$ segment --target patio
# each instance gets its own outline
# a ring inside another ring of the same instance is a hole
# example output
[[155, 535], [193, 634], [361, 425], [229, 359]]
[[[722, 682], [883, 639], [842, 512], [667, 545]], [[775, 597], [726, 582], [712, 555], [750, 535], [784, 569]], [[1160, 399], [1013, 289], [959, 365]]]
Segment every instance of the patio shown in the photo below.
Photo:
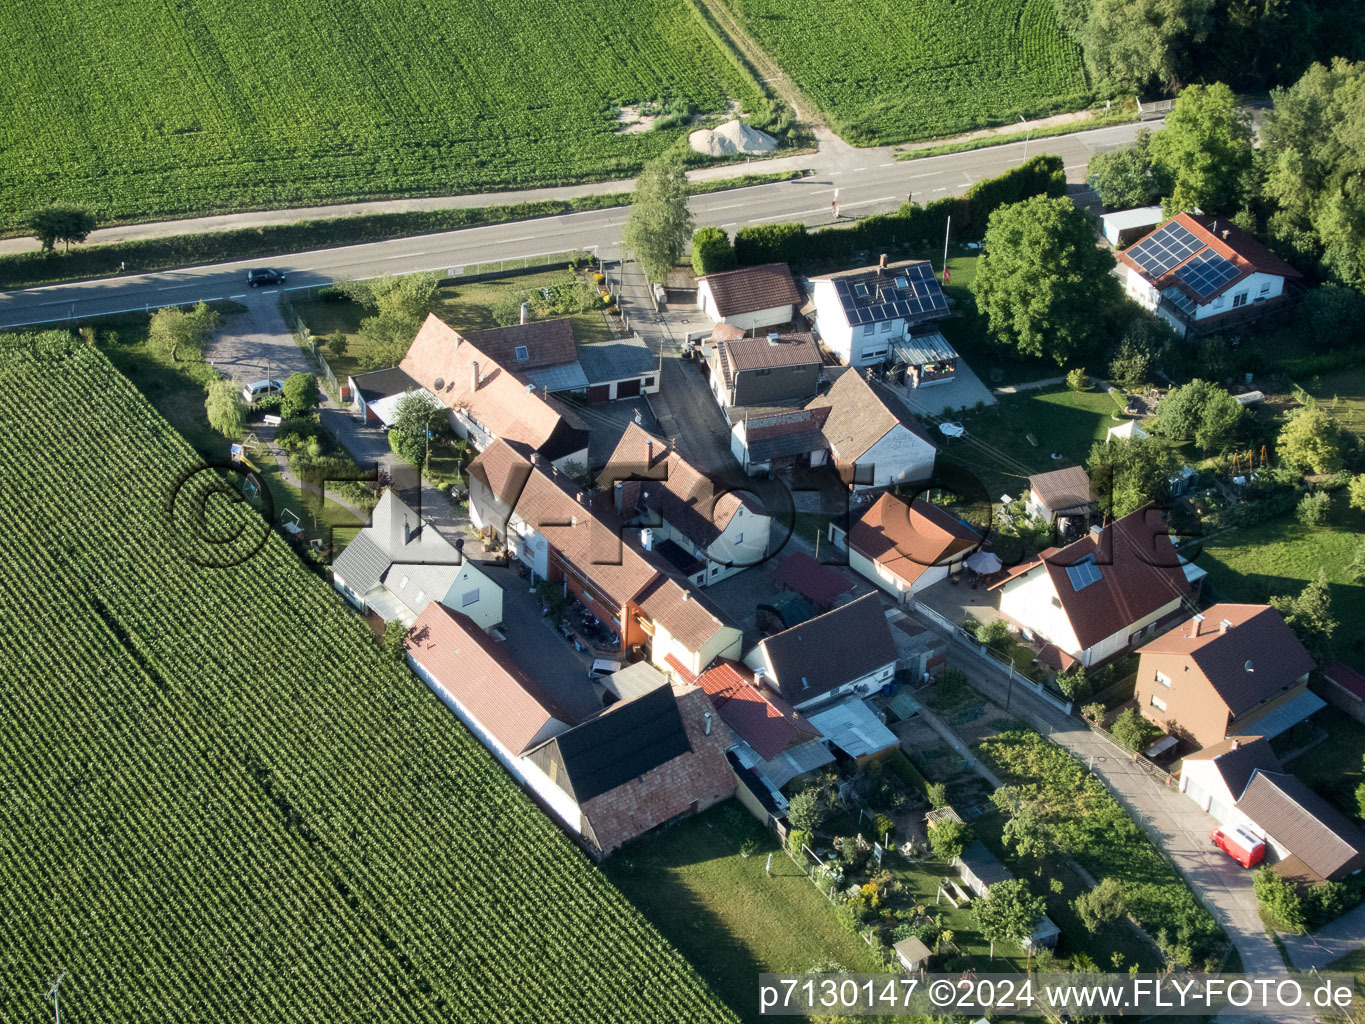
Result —
[[998, 595], [993, 591], [988, 590], [985, 582], [971, 582], [964, 576], [958, 583], [949, 578], [915, 594], [915, 605], [935, 613], [954, 627], [960, 627], [966, 618], [970, 617], [983, 624], [1001, 617], [998, 606]]
[[918, 388], [896, 387], [892, 389], [912, 411], [921, 416], [936, 417], [941, 416], [946, 408], [965, 410], [975, 408], [980, 401], [988, 405], [996, 405], [997, 399], [963, 360], [956, 363], [955, 374], [950, 381], [923, 385]]

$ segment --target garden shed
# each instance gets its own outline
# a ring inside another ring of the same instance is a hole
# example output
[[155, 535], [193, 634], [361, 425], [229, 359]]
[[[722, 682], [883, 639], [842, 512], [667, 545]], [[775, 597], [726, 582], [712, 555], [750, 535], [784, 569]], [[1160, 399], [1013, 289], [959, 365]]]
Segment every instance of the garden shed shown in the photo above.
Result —
[[955, 865], [964, 883], [978, 897], [984, 897], [992, 885], [1011, 879], [1012, 875], [981, 841], [977, 840], [966, 846], [956, 861]]
[[910, 936], [894, 944], [893, 948], [897, 955], [899, 961], [906, 971], [915, 972], [926, 970], [931, 952], [920, 939]]

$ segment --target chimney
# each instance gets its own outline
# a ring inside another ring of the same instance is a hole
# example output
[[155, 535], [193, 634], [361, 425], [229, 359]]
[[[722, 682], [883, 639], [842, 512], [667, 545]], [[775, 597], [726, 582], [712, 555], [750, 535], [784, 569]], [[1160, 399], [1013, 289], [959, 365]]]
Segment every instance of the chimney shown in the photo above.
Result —
[[770, 332], [767, 336], [768, 346], [777, 347], [779, 343], [780, 335], [778, 332]]
[[1240, 740], [1236, 739], [1232, 739], [1230, 746], [1230, 750], [1236, 750], [1240, 748]]
[[708, 711], [705, 714], [705, 735], [709, 736], [711, 733], [711, 725], [712, 713]]
[[1192, 619], [1192, 631], [1189, 638], [1197, 638], [1200, 634], [1200, 630], [1205, 617], [1201, 614], [1196, 613]]
[[884, 253], [880, 255], [878, 270], [879, 277], [884, 272], [887, 266], [888, 260], [888, 255]]
[[690, 593], [687, 589], [683, 589], [682, 594], [682, 601], [686, 602], [690, 600]]
[[525, 392], [528, 394], [533, 394], [535, 390], [535, 383], [527, 383], [525, 386]]
[[470, 385], [471, 391], [476, 391], [480, 383], [480, 378], [479, 365], [477, 361], [471, 361], [470, 368]]
[[571, 517], [571, 524], [570, 522], [571, 527], [576, 527], [577, 521], [577, 515]]
[[528, 305], [525, 301], [520, 304], [520, 324], [525, 325], [528, 320]]
[[615, 511], [619, 514], [622, 510], [623, 496], [623, 482], [618, 481], [614, 484], [613, 491], [613, 502]]
[[1220, 635], [1226, 634], [1227, 632], [1233, 625], [1229, 619], [1224, 618], [1220, 621], [1219, 630]]
[[653, 439], [647, 439], [647, 464], [646, 468], [652, 467], [653, 455]]
[[1230, 229], [1224, 228], [1221, 233], [1222, 238], [1227, 241], [1230, 235]]
[[576, 495], [576, 501], [580, 504], [584, 504], [584, 492], [580, 491]]

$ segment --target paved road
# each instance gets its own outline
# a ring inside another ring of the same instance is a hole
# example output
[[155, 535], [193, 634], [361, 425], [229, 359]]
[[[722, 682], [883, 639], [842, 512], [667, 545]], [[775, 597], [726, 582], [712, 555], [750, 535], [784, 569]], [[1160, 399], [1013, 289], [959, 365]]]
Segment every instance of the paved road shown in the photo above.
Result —
[[[595, 246], [604, 257], [615, 257], [627, 210], [616, 208], [275, 257], [0, 293], [0, 328], [52, 322], [195, 301], [249, 298], [244, 276], [249, 267], [272, 266], [287, 270], [290, 290], [326, 284], [339, 277], [351, 278], [432, 270], [446, 271], [472, 264]], [[855, 149], [834, 139], [818, 153], [820, 171], [801, 179], [694, 197], [690, 202], [698, 225], [719, 225], [732, 230], [744, 225], [790, 219], [817, 225], [831, 223], [835, 189], [845, 219], [893, 210], [910, 195], [919, 203], [962, 192], [982, 178], [996, 175], [1022, 162], [1026, 153], [1055, 152], [1065, 159], [1069, 181], [1081, 182], [1089, 155], [1131, 142], [1138, 126], [1125, 124], [1031, 144], [1018, 143], [977, 151], [905, 162], [895, 160], [888, 148]], [[274, 295], [277, 289], [262, 289], [261, 297]]]

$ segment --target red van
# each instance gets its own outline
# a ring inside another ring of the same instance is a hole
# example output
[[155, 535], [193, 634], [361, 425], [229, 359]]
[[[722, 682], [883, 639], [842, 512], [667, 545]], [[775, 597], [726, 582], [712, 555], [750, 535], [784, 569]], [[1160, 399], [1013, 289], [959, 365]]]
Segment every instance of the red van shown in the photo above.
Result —
[[1265, 842], [1240, 827], [1221, 826], [1211, 832], [1210, 838], [1214, 845], [1221, 849], [1245, 868], [1249, 868], [1263, 861], [1265, 851]]

